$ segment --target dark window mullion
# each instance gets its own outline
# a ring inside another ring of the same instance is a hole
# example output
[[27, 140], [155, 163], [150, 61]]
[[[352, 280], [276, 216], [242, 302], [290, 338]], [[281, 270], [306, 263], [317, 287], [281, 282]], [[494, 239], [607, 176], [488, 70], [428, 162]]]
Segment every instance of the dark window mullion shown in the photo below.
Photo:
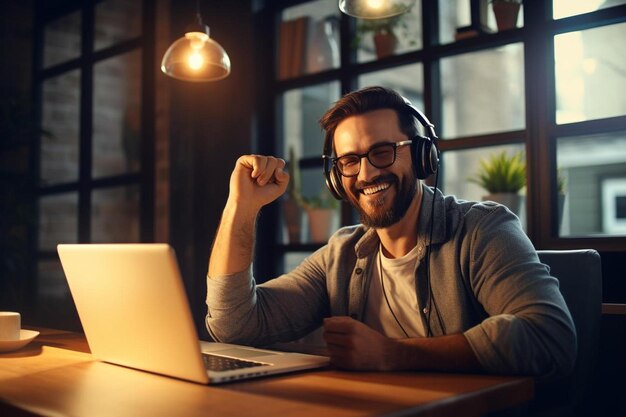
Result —
[[551, 176], [555, 174], [549, 168], [553, 159], [547, 127], [554, 121], [554, 83], [553, 79], [554, 63], [553, 52], [550, 45], [552, 41], [547, 31], [549, 7], [541, 2], [528, 2], [524, 7], [525, 26], [524, 49], [524, 67], [526, 119], [526, 139], [527, 189], [527, 233], [535, 245], [539, 248], [548, 233], [551, 207], [550, 180]]
[[[439, 37], [439, 13], [438, 2], [434, 2], [422, 1], [423, 39], [423, 58], [424, 100], [424, 109], [422, 109], [431, 122], [435, 125], [435, 131], [438, 136], [442, 125], [442, 109], [441, 90], [440, 59], [433, 54], [433, 50], [438, 43]], [[442, 170], [438, 175], [443, 178], [443, 164], [439, 163]], [[430, 184], [433, 183], [435, 177], [431, 177], [426, 181]]]
[[551, 9], [548, 24], [548, 31], [553, 34], [557, 34], [583, 30], [613, 24], [621, 23], [626, 21], [626, 5], [619, 5], [612, 7], [606, 8], [587, 13], [572, 16], [556, 20], [552, 20]]
[[[25, 296], [31, 294], [38, 294], [39, 289], [38, 276], [38, 263], [40, 259], [39, 246], [39, 203], [41, 196], [39, 192], [41, 148], [41, 136], [38, 134], [33, 134], [31, 140], [30, 170], [31, 174], [31, 194], [33, 197], [33, 203], [31, 209], [32, 218], [34, 219], [34, 226], [29, 228], [29, 247], [30, 257], [29, 268], [24, 289], [24, 298], [30, 304], [31, 309], [35, 301], [35, 297]], [[43, 81], [40, 77], [43, 68], [44, 38], [45, 25], [43, 23], [43, 13], [42, 6], [38, 5], [35, 9], [35, 16], [34, 33], [35, 35], [33, 53], [33, 80], [35, 80], [33, 91], [33, 104], [35, 119], [42, 125], [43, 104], [42, 99]]]
[[154, 242], [155, 184], [155, 91], [156, 87], [154, 66], [156, 62], [155, 55], [155, 6], [152, 0], [144, 0], [142, 6], [142, 60], [141, 123], [141, 147], [142, 151], [141, 170], [140, 207], [140, 229], [139, 234], [141, 242]]
[[81, 74], [80, 114], [79, 165], [79, 181], [78, 242], [90, 242], [91, 238], [90, 222], [91, 218], [91, 193], [92, 149], [93, 105], [93, 62], [94, 28], [94, 4], [87, 2], [82, 11], [82, 40], [81, 53], [82, 57]]

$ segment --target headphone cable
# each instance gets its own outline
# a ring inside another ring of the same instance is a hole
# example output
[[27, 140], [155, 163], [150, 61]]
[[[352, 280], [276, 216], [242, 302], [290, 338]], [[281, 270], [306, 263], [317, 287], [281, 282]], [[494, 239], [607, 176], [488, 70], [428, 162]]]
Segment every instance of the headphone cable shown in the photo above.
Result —
[[435, 202], [437, 195], [437, 187], [439, 175], [439, 168], [435, 173], [435, 183], [433, 189], [433, 198], [431, 206], [431, 212], [429, 236], [429, 244], [427, 250], [427, 258], [426, 267], [428, 298], [427, 309], [427, 336], [429, 337], [433, 335], [430, 325], [430, 320], [433, 304], [436, 311], [438, 322], [444, 334], [446, 334], [445, 326], [441, 317], [432, 289], [430, 271], [430, 259], [432, 242], [434, 225], [434, 216]]
[[379, 245], [379, 268], [381, 287], [383, 294], [385, 300], [388, 308], [396, 322], [407, 338], [409, 338], [409, 335], [400, 322], [391, 306], [387, 296], [384, 284], [384, 275], [382, 261], [382, 245]]

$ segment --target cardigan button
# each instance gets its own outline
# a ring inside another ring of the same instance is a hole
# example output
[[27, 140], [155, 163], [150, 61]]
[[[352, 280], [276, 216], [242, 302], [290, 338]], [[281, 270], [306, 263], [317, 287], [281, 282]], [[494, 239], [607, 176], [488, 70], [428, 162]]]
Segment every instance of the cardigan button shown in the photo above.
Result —
[[356, 268], [355, 270], [355, 274], [360, 275], [363, 271], [363, 269], [361, 268]]

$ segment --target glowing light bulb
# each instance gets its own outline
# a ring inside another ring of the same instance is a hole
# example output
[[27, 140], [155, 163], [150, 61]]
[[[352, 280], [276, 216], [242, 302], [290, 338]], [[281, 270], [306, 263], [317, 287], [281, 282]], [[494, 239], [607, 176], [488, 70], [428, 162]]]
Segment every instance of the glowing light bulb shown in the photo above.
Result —
[[193, 52], [189, 55], [188, 60], [188, 66], [193, 70], [197, 70], [201, 68], [204, 64], [204, 59], [202, 55], [197, 52]]
[[205, 41], [206, 43], [209, 39], [208, 35], [204, 33], [198, 32], [189, 32], [185, 34], [185, 36], [189, 41], [190, 47], [195, 50], [199, 50], [199, 49], [203, 48]]
[[384, 3], [384, 1], [382, 0], [368, 0], [367, 3], [367, 7], [374, 10], [381, 9]]

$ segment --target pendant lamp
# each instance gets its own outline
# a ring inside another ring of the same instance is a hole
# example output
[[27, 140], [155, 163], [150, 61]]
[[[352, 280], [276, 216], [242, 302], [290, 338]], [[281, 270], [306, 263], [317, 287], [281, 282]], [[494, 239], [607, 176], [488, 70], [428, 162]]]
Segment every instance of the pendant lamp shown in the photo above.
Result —
[[222, 79], [228, 76], [231, 70], [231, 65], [229, 56], [220, 44], [209, 37], [209, 27], [203, 23], [199, 9], [199, 5], [197, 0], [196, 5], [196, 21], [188, 29], [184, 36], [173, 42], [164, 55], [161, 65], [162, 72], [174, 78], [187, 81], [199, 82], [214, 81]]
[[339, 0], [339, 9], [344, 13], [353, 17], [364, 19], [376, 19], [387, 18], [399, 15], [409, 11], [414, 4], [416, 0]]

